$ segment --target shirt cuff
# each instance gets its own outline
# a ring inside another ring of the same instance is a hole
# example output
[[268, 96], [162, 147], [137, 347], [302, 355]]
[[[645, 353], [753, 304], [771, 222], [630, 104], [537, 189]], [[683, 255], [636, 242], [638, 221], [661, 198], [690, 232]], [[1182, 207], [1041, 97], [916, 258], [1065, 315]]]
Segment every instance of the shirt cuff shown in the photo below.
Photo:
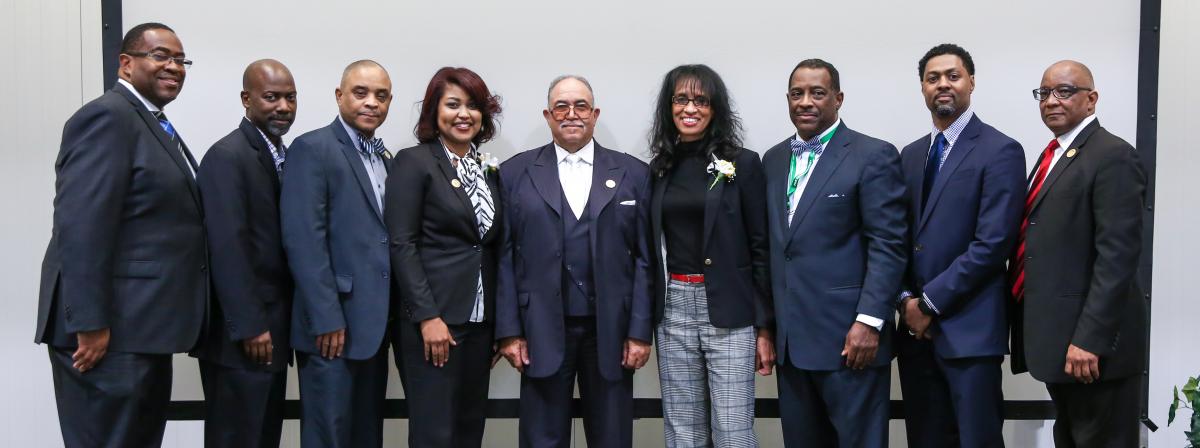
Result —
[[940, 315], [940, 312], [932, 302], [927, 294], [923, 293], [921, 299], [921, 301], [918, 305], [922, 312], [927, 315], [932, 316], [936, 316]]
[[858, 314], [855, 321], [863, 323], [874, 328], [878, 331], [882, 331], [882, 329], [884, 322], [883, 320], [875, 317], [864, 314]]
[[899, 295], [897, 302], [898, 305], [903, 303], [907, 298], [915, 296], [914, 295], [911, 291], [907, 290], [903, 290]]

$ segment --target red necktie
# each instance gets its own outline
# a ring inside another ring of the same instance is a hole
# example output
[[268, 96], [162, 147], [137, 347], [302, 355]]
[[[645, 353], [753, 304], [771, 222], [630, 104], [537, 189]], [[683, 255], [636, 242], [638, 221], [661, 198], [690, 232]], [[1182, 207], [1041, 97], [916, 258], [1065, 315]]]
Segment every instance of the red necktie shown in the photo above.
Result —
[[1023, 298], [1025, 273], [1024, 269], [1026, 236], [1028, 227], [1030, 223], [1030, 215], [1035, 200], [1049, 171], [1053, 158], [1055, 149], [1060, 148], [1058, 140], [1054, 139], [1048, 145], [1042, 155], [1041, 160], [1029, 189], [1025, 203], [1022, 223], [1020, 229], [1018, 243], [1015, 255], [1010, 262], [1009, 276], [1012, 287], [1011, 291], [1015, 301], [1020, 302]]

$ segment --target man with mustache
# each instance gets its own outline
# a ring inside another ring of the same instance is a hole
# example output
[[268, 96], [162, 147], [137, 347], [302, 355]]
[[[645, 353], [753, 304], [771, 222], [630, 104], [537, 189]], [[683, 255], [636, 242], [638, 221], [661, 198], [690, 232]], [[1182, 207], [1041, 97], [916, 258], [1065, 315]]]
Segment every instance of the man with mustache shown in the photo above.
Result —
[[120, 51], [119, 84], [78, 110], [65, 124], [57, 160], [52, 236], [43, 263], [35, 342], [48, 344], [63, 440], [67, 447], [140, 447], [161, 445], [172, 384], [172, 354], [192, 350], [201, 333], [207, 307], [209, 280], [202, 205], [195, 179], [196, 162], [162, 109], [179, 95], [191, 61], [186, 59], [181, 42], [171, 28], [158, 22], [135, 25], [124, 37]]
[[790, 73], [787, 94], [789, 115], [797, 133], [770, 149], [762, 159], [766, 168], [772, 292], [775, 298], [779, 402], [785, 444], [794, 446], [884, 447], [887, 443], [892, 317], [905, 265], [905, 193], [898, 153], [893, 145], [849, 129], [838, 115], [843, 98], [838, 71], [832, 64], [817, 58], [801, 61]]
[[282, 140], [295, 120], [297, 93], [291, 72], [278, 61], [267, 59], [253, 62], [244, 70], [241, 101], [246, 113], [236, 129], [213, 145], [206, 154], [197, 175], [206, 215], [205, 227], [211, 247], [212, 282], [215, 298], [206, 339], [194, 354], [200, 359], [201, 377], [206, 399], [205, 440], [206, 447], [277, 447], [280, 441], [287, 367], [292, 357], [289, 332], [293, 287], [282, 245], [279, 214], [280, 174], [288, 151]]
[[1146, 332], [1148, 307], [1136, 279], [1142, 241], [1143, 212], [1146, 178], [1135, 147], [1101, 127], [1094, 113], [1100, 96], [1090, 70], [1078, 61], [1059, 61], [1046, 69], [1039, 87], [1032, 92], [1039, 103], [1042, 120], [1054, 137], [1039, 157], [1029, 180], [1017, 247], [1009, 265], [1013, 301], [1012, 364], [1014, 373], [1027, 372], [1046, 384], [1057, 414], [1053, 431], [1056, 447], [1138, 446], [1143, 371], [1146, 359]]
[[1004, 265], [1016, 239], [1024, 195], [1025, 157], [1020, 144], [980, 120], [971, 107], [975, 68], [972, 57], [965, 49], [951, 43], [932, 47], [918, 62], [919, 83], [933, 122], [931, 130], [903, 149], [901, 159], [910, 200], [908, 217], [910, 260], [898, 306], [903, 321], [896, 333], [896, 349], [906, 411], [905, 422], [910, 447], [1002, 447], [1003, 405], [1001, 363], [1008, 347], [1006, 309], [1009, 298]]
[[504, 230], [509, 234], [500, 252], [495, 335], [502, 355], [522, 374], [519, 437], [521, 447], [567, 447], [571, 445], [572, 398], [577, 378], [583, 404], [584, 424], [588, 447], [628, 447], [632, 445], [633, 373], [647, 362], [652, 331], [648, 207], [650, 192], [648, 165], [628, 155], [600, 146], [592, 137], [599, 114], [590, 84], [581, 76], [567, 75], [556, 78], [550, 85], [547, 110], [542, 111], [554, 139], [550, 144], [518, 154], [500, 166], [502, 200], [506, 208]]
[[296, 351], [302, 408], [302, 445], [325, 447], [366, 447], [382, 445], [382, 413], [387, 376], [387, 331], [390, 314], [390, 265], [389, 240], [382, 213], [382, 200], [390, 156], [375, 130], [385, 121], [392, 98], [390, 77], [383, 67], [374, 61], [360, 60], [347, 66], [335, 94], [340, 114], [331, 124], [298, 137], [288, 151], [280, 201], [283, 243], [296, 289], [291, 324], [291, 343]]

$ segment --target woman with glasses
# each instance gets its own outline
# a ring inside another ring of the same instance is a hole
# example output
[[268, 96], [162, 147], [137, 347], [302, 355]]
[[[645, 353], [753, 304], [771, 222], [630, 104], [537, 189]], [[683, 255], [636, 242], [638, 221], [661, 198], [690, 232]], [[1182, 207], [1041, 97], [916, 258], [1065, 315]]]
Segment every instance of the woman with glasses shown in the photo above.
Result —
[[470, 69], [445, 67], [436, 72], [426, 90], [415, 132], [419, 145], [399, 151], [392, 163], [386, 184], [385, 219], [390, 237], [391, 267], [400, 304], [400, 316], [394, 324], [393, 337], [397, 366], [402, 373], [409, 409], [409, 445], [422, 447], [481, 446], [492, 352], [497, 255], [502, 221], [495, 163], [477, 148], [496, 134], [499, 98], [491, 94], [483, 80]]
[[741, 147], [741, 125], [720, 75], [705, 65], [684, 65], [667, 72], [659, 94], [650, 138], [652, 187], [651, 218], [656, 257], [655, 293], [656, 339], [667, 447], [744, 447], [757, 445], [754, 430], [754, 373], [770, 375], [775, 357], [771, 331], [773, 319], [769, 277], [766, 190], [762, 164], [757, 154]]

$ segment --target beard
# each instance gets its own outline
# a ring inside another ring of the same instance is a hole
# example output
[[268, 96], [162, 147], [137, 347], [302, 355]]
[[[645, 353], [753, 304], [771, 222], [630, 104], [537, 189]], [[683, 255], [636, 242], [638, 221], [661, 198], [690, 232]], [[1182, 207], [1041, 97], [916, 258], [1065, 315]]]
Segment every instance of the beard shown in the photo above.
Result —
[[936, 106], [934, 112], [937, 116], [942, 117], [946, 117], [954, 115], [957, 111], [957, 109], [953, 103], [949, 104], [940, 104]]
[[[264, 131], [273, 137], [280, 138], [288, 132], [293, 122], [287, 117], [271, 115], [268, 119]], [[274, 120], [288, 120], [286, 125], [277, 125]]]

